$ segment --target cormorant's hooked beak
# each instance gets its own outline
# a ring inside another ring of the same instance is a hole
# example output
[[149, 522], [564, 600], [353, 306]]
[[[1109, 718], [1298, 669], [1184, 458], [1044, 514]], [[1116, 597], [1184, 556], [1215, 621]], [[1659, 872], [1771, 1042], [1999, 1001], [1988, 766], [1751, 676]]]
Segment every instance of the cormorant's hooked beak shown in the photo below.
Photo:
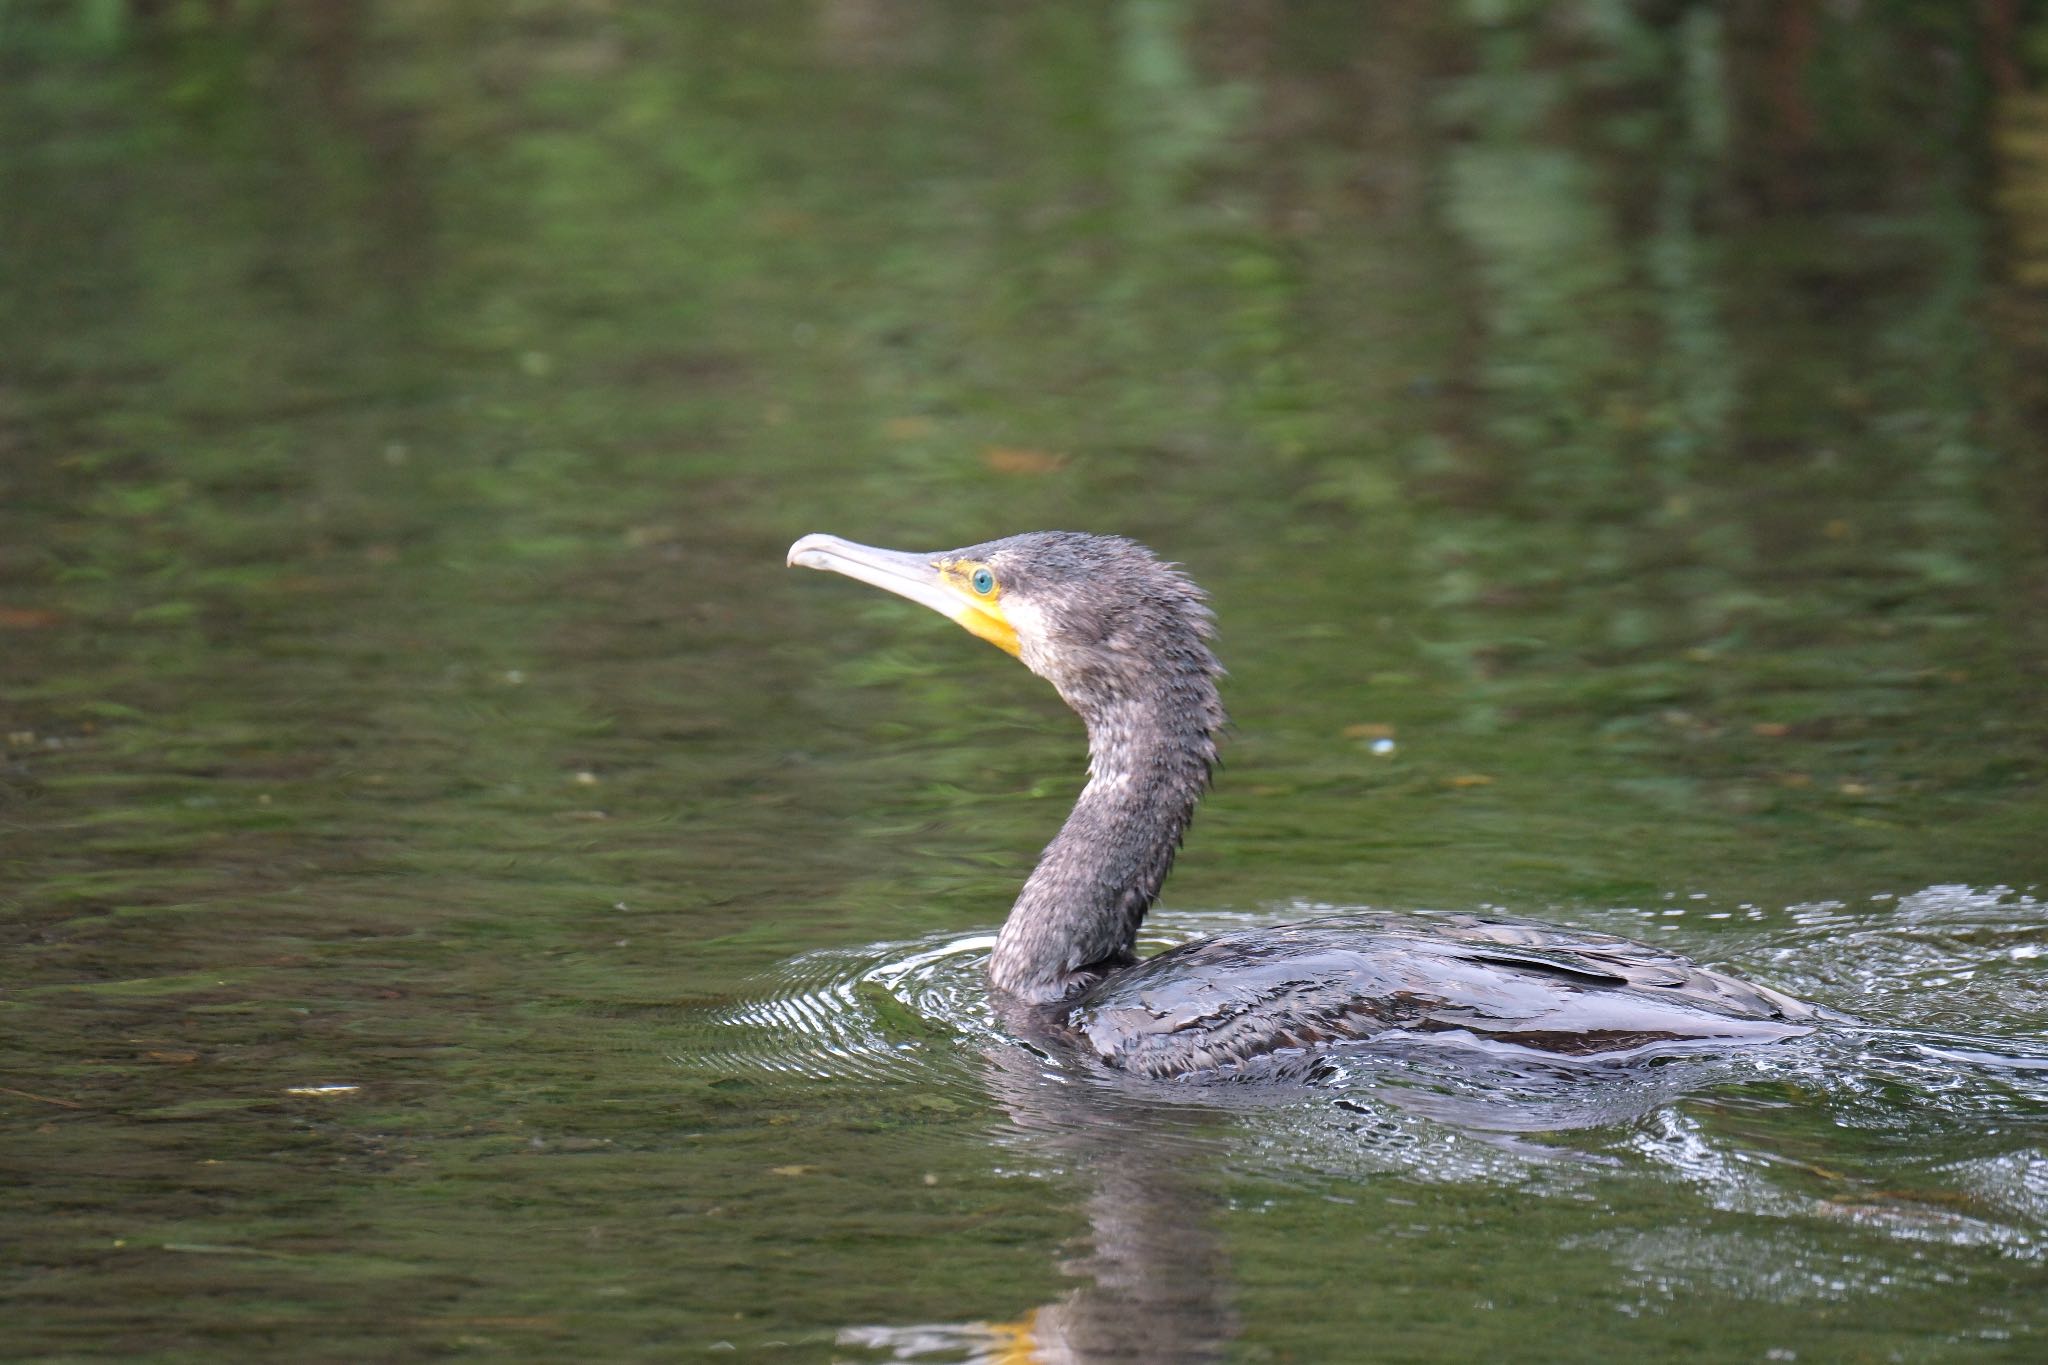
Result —
[[930, 555], [866, 546], [826, 534], [809, 534], [796, 541], [788, 552], [786, 564], [839, 573], [926, 606], [1016, 657], [1020, 651], [1017, 632], [996, 596], [977, 595], [972, 586], [972, 571], [978, 565], [946, 555]]

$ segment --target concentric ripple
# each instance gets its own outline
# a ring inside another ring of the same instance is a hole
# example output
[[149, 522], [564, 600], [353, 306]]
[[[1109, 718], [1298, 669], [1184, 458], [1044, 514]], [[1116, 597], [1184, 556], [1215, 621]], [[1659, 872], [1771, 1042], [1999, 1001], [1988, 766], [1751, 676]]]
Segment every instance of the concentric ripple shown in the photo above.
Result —
[[930, 1078], [932, 1068], [1001, 1037], [987, 1003], [980, 971], [995, 940], [990, 934], [938, 935], [853, 949], [829, 949], [803, 954], [785, 963], [763, 982], [760, 993], [713, 1013], [712, 1038], [724, 1040], [686, 1059], [692, 1069], [869, 1080]]

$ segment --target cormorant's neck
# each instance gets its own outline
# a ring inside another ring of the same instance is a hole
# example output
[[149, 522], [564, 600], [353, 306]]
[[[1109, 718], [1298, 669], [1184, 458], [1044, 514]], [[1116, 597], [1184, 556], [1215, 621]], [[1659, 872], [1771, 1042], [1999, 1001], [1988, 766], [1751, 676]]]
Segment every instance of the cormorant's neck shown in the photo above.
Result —
[[994, 987], [1031, 1002], [1053, 1002], [1083, 989], [1108, 971], [1133, 963], [1137, 930], [1165, 880], [1196, 805], [1208, 786], [1224, 716], [1215, 684], [1216, 662], [1204, 647], [1182, 656], [1161, 674], [1145, 677], [1142, 686], [1106, 697], [1061, 685], [1059, 690], [1087, 724], [1091, 775], [1072, 812], [1028, 879], [1001, 931], [988, 968]]

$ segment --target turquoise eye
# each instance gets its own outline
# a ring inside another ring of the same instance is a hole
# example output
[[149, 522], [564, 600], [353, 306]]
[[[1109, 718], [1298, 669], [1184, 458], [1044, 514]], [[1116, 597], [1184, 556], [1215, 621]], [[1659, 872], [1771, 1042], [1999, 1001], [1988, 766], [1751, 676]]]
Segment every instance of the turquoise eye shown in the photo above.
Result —
[[980, 595], [987, 596], [993, 591], [995, 583], [994, 577], [990, 570], [984, 567], [975, 569], [971, 577], [971, 584], [974, 591]]

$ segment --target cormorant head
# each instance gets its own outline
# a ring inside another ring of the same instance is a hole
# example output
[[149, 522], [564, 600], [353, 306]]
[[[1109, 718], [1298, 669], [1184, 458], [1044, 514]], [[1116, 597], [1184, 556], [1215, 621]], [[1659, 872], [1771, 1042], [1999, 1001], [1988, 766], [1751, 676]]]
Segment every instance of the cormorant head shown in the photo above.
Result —
[[1207, 644], [1213, 621], [1203, 592], [1178, 569], [1127, 538], [1071, 532], [1032, 532], [953, 550], [925, 553], [879, 549], [820, 534], [807, 535], [790, 547], [788, 564], [838, 572], [930, 607], [1014, 656], [1055, 685], [1067, 702], [1088, 717], [1103, 703], [1180, 693], [1197, 678], [1205, 684], [1222, 672]]

